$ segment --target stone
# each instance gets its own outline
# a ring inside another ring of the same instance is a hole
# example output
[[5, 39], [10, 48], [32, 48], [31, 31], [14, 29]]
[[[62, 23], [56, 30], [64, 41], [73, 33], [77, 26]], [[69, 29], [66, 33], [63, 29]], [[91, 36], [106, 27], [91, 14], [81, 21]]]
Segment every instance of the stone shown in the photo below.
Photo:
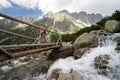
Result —
[[81, 58], [84, 53], [88, 50], [90, 49], [88, 48], [81, 48], [76, 50], [75, 50], [73, 54], [75, 58]]
[[19, 66], [20, 67], [13, 68], [5, 72], [2, 71], [0, 74], [2, 74], [0, 76], [0, 80], [23, 80], [27, 77], [32, 77], [30, 78], [37, 76], [39, 76], [42, 72], [42, 74], [47, 73], [49, 66], [53, 63], [51, 62], [46, 60], [36, 59], [38, 60], [34, 59], [30, 61], [27, 63], [27, 64]]
[[60, 73], [58, 79], [59, 80], [84, 80], [84, 77], [81, 75], [75, 72], [71, 73]]
[[115, 48], [115, 49], [118, 54], [120, 51], [120, 45]]
[[97, 40], [96, 35], [95, 34], [85, 33], [83, 34], [82, 35], [78, 37], [74, 43], [74, 44], [79, 43], [79, 44], [86, 43], [90, 43], [96, 40]]
[[63, 46], [60, 48], [52, 50], [50, 54], [48, 55], [47, 59], [50, 60], [56, 60], [60, 58], [66, 58], [70, 56], [73, 56], [73, 52], [74, 50], [73, 46], [70, 46], [66, 45], [68, 46]]
[[61, 73], [61, 69], [57, 68], [58, 69], [54, 69], [51, 74], [52, 75], [48, 76], [48, 79], [46, 80], [58, 80], [59, 74]]
[[97, 57], [96, 57], [94, 61], [95, 68], [98, 70], [98, 74], [104, 75], [108, 75], [108, 73], [110, 73], [112, 69], [112, 68], [108, 66], [109, 60], [111, 59], [110, 55], [101, 55]]
[[52, 71], [52, 74], [48, 80], [84, 80], [84, 77], [83, 76], [76, 72], [67, 73], [63, 73], [61, 69], [56, 69]]
[[73, 80], [84, 80], [84, 77], [82, 75], [75, 72], [71, 74], [73, 75], [72, 76]]
[[89, 48], [97, 47], [98, 45], [98, 39], [96, 33], [97, 35], [97, 31], [96, 31], [89, 33], [85, 33], [78, 37], [75, 41], [73, 45], [74, 49], [73, 55], [75, 56], [73, 57], [81, 58], [82, 55], [88, 50], [89, 50]]
[[105, 30], [95, 30], [88, 33], [85, 33], [79, 36], [75, 41], [73, 45], [74, 49], [74, 50], [73, 54], [75, 58], [81, 58], [81, 57], [85, 52], [91, 48], [97, 47], [100, 43], [99, 42], [100, 37], [102, 37], [103, 41], [104, 40], [104, 36], [109, 35], [113, 35]]
[[120, 22], [115, 20], [108, 20], [105, 24], [105, 29], [110, 32], [113, 33], [120, 31]]

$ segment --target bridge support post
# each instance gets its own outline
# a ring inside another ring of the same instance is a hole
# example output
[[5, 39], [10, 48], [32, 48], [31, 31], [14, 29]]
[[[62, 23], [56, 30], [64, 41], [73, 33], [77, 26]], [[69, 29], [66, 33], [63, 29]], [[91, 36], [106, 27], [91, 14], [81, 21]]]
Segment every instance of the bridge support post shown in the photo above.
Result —
[[11, 58], [15, 58], [14, 57], [1, 47], [0, 48], [0, 52], [4, 54], [11, 59]]

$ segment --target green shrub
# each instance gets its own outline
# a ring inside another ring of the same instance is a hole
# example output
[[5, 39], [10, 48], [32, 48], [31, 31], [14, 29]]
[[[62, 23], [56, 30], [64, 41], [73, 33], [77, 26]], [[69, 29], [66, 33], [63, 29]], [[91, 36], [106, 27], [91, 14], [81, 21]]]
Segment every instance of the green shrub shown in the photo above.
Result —
[[53, 42], [57, 42], [59, 37], [59, 35], [55, 33], [50, 33], [50, 41]]

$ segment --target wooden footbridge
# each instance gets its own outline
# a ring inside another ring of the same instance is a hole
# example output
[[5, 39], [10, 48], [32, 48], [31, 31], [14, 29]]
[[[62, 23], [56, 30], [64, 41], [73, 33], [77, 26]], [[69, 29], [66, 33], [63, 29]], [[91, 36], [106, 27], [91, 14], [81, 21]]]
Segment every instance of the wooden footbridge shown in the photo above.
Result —
[[[0, 61], [5, 61], [3, 60], [11, 59], [15, 58], [20, 57], [34, 53], [36, 53], [48, 50], [55, 49], [61, 47], [62, 40], [60, 35], [59, 34], [59, 39], [58, 39], [57, 43], [48, 43], [34, 44], [29, 44], [15, 45], [0, 45]], [[2, 13], [0, 13], [0, 16], [14, 21], [24, 24], [28, 25], [32, 27], [34, 27], [38, 29], [40, 29], [40, 27], [34, 24], [28, 23], [17, 19], [9, 16]], [[28, 39], [32, 40], [36, 40], [38, 38], [34, 38], [29, 36], [27, 36], [15, 33], [1, 29], [0, 28], [0, 32], [12, 35], [17, 36]], [[47, 29], [43, 29], [45, 30], [52, 33], [58, 34], [58, 33], [52, 31]]]

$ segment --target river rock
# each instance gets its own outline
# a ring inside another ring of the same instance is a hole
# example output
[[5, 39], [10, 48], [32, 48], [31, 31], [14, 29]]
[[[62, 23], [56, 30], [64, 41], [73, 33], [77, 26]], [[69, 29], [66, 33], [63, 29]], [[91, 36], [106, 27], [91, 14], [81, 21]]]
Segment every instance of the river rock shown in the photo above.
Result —
[[62, 73], [60, 74], [58, 79], [61, 80], [84, 80], [84, 77], [81, 75], [75, 72], [71, 73]]
[[[95, 34], [89, 33], [85, 33], [83, 34], [77, 38], [74, 44], [84, 44], [86, 47], [88, 45], [92, 46], [96, 46], [98, 42], [96, 41], [98, 40]], [[87, 45], [85, 45], [85, 44], [86, 44]]]
[[80, 59], [82, 55], [88, 50], [89, 50], [88, 46], [87, 48], [82, 48], [75, 50], [73, 54], [74, 56], [74, 58], [78, 59], [79, 57]]
[[43, 73], [47, 73], [49, 67], [52, 63], [52, 62], [44, 60], [39, 59], [35, 59], [31, 60], [31, 61], [24, 65], [22, 65], [18, 67], [14, 68], [4, 72], [5, 71], [0, 70], [1, 71], [3, 72], [0, 72], [0, 80], [23, 80], [27, 77], [30, 77], [31, 79], [32, 80], [32, 77], [37, 76], [38, 76], [42, 73], [45, 74]]
[[74, 58], [81, 58], [81, 57], [85, 52], [91, 48], [97, 47], [99, 44], [98, 42], [101, 36], [102, 40], [104, 40], [104, 37], [102, 36], [113, 35], [105, 30], [94, 30], [96, 31], [92, 31], [88, 33], [85, 33], [79, 36], [76, 40], [73, 45], [74, 49], [74, 53], [72, 54], [76, 57]]
[[97, 57], [96, 57], [94, 61], [95, 63], [94, 64], [96, 69], [98, 69], [98, 74], [105, 75], [106, 75], [111, 72], [112, 68], [111, 69], [108, 65], [110, 59], [111, 59], [110, 55], [101, 55]]
[[74, 43], [73, 45], [74, 49], [73, 55], [77, 58], [80, 58], [83, 54], [85, 51], [89, 50], [89, 48], [98, 46], [98, 39], [95, 32], [90, 32], [92, 33], [85, 33], [78, 37]]
[[56, 69], [52, 71], [52, 75], [51, 75], [50, 79], [47, 80], [84, 80], [84, 77], [80, 74], [76, 72], [67, 73], [63, 73], [61, 69]]
[[112, 33], [120, 31], [120, 22], [115, 20], [108, 20], [105, 24], [105, 29], [110, 32]]
[[60, 48], [52, 50], [50, 54], [48, 55], [47, 59], [50, 60], [55, 60], [61, 58], [66, 58], [70, 56], [73, 56], [73, 53], [74, 49], [72, 45], [65, 45], [67, 46], [63, 46]]

